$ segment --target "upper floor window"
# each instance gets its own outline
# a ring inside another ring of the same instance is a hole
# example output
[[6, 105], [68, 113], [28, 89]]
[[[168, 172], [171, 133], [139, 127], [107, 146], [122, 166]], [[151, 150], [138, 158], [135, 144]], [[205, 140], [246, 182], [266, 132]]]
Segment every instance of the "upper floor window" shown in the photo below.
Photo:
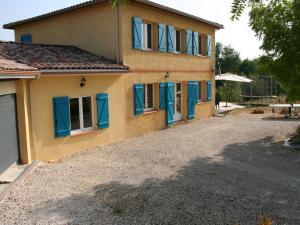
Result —
[[152, 84], [145, 84], [144, 87], [144, 111], [150, 111], [154, 110], [154, 85]]
[[175, 45], [176, 49], [175, 49], [177, 53], [180, 53], [181, 51], [181, 31], [177, 29], [176, 28], [175, 35]]
[[71, 128], [71, 132], [73, 132], [84, 131], [93, 129], [92, 114], [92, 100], [91, 96], [84, 96], [86, 97], [70, 98], [70, 114]]
[[148, 23], [143, 23], [142, 26], [142, 45], [143, 49], [149, 50], [147, 49], [153, 49], [153, 39], [152, 24]]
[[203, 41], [201, 33], [198, 38], [198, 47], [199, 55], [202, 55], [203, 53]]
[[21, 41], [20, 39], [21, 43], [25, 43], [30, 44], [32, 43], [32, 35], [30, 34], [25, 34], [21, 35]]

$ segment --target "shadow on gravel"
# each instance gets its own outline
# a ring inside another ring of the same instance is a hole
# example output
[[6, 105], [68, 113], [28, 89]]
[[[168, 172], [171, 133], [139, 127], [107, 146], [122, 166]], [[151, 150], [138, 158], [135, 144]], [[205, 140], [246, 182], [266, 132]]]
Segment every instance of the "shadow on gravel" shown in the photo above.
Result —
[[[235, 144], [227, 146], [221, 154], [213, 158], [198, 158], [192, 161], [186, 166], [179, 170], [177, 175], [166, 180], [152, 179], [147, 179], [139, 185], [131, 185], [115, 182], [96, 186], [91, 192], [60, 199], [56, 201], [47, 202], [28, 213], [36, 216], [33, 224], [54, 224], [54, 221], [66, 221], [70, 224], [126, 224], [130, 225], [161, 224], [191, 225], [195, 224], [212, 225], [256, 225], [258, 212], [263, 212], [274, 217], [276, 224], [284, 224], [295, 225], [300, 223], [300, 152], [284, 149], [280, 143], [274, 143], [271, 136], [254, 142]], [[29, 214], [28, 218], [32, 218]]]
[[262, 120], [269, 121], [279, 121], [292, 122], [290, 121], [300, 122], [300, 119], [296, 118], [291, 118], [279, 117], [275, 117], [271, 116], [269, 117], [263, 117]]

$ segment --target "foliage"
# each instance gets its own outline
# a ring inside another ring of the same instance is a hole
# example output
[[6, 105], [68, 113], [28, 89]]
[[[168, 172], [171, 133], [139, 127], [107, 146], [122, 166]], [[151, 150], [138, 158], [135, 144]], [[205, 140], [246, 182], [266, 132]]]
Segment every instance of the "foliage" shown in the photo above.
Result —
[[232, 19], [238, 19], [246, 6], [250, 8], [250, 25], [252, 29], [262, 41], [261, 49], [263, 49], [266, 55], [261, 59], [264, 65], [263, 68], [266, 72], [273, 75], [285, 88], [291, 101], [293, 101], [300, 98], [300, 90], [299, 86], [300, 82], [300, 0], [234, 0], [232, 6]]
[[226, 72], [238, 73], [239, 71], [239, 67], [241, 63], [240, 53], [238, 52], [229, 45], [230, 46], [224, 46], [220, 43], [217, 43], [216, 48], [217, 49], [216, 52], [217, 52], [216, 57], [216, 64], [217, 62], [216, 68], [216, 72], [219, 73], [219, 68], [221, 69], [221, 73], [228, 73]]
[[111, 0], [111, 1], [113, 8], [117, 6], [118, 5], [124, 4], [123, 3], [127, 0]]

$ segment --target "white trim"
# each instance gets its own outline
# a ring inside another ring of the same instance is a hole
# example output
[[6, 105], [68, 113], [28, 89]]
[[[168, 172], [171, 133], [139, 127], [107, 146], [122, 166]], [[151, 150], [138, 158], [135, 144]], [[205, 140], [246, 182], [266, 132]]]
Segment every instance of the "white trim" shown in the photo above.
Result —
[[[78, 99], [79, 101], [79, 115], [80, 129], [74, 130], [72, 130], [71, 126], [71, 122], [70, 125], [71, 135], [75, 135], [82, 132], [87, 131], [91, 131], [95, 129], [94, 126], [94, 115], [93, 100], [93, 96], [81, 96], [79, 97], [70, 97], [70, 101], [72, 99]], [[86, 97], [90, 97], [91, 99], [91, 112], [92, 126], [90, 127], [84, 128], [84, 124], [83, 113], [82, 99]], [[70, 119], [71, 117], [71, 109], [70, 111]]]
[[9, 79], [34, 79], [38, 76], [32, 75], [2, 75], [1, 73], [0, 77], [0, 81], [2, 79], [6, 79], [4, 80]]
[[[144, 94], [145, 92], [144, 97], [145, 103], [144, 108], [144, 112], [154, 111], [153, 110], [155, 109], [154, 104], [155, 103], [154, 98], [154, 84], [152, 83], [148, 83], [150, 84], [144, 84]], [[148, 104], [148, 95], [147, 91], [148, 89], [148, 85], [152, 85], [152, 103], [153, 107], [152, 108], [148, 108], [146, 107]]]
[[[142, 49], [145, 50], [153, 50], [153, 25], [150, 23], [149, 23], [145, 22], [147, 23], [142, 23]], [[148, 45], [148, 31], [147, 26], [150, 25], [151, 27], [151, 48], [149, 48], [145, 45]]]

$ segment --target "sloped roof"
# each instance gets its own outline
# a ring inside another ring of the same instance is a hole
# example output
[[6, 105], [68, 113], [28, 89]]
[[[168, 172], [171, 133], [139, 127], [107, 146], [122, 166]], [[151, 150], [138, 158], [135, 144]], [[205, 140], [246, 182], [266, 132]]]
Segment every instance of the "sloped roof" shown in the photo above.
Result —
[[121, 65], [115, 63], [109, 60], [104, 58], [85, 51], [73, 46], [57, 45], [31, 44], [27, 44], [12, 42], [6, 42], [0, 41], [0, 69], [13, 70], [24, 70], [28, 71], [35, 70], [121, 70], [128, 70], [128, 67]]
[[[30, 18], [14, 22], [13, 22], [3, 25], [3, 28], [8, 29], [13, 29], [18, 26], [21, 25], [31, 22], [54, 16], [67, 12], [71, 11], [85, 7], [100, 3], [107, 2], [109, 1], [107, 0], [92, 0], [85, 2], [72, 6], [68, 7], [58, 10], [44, 14]], [[147, 5], [163, 10], [179, 15], [204, 23], [208, 24], [216, 28], [217, 29], [223, 29], [224, 27], [223, 25], [204, 19], [184, 12], [177, 10], [173, 8], [162, 5], [148, 0], [132, 0], [132, 1]]]

